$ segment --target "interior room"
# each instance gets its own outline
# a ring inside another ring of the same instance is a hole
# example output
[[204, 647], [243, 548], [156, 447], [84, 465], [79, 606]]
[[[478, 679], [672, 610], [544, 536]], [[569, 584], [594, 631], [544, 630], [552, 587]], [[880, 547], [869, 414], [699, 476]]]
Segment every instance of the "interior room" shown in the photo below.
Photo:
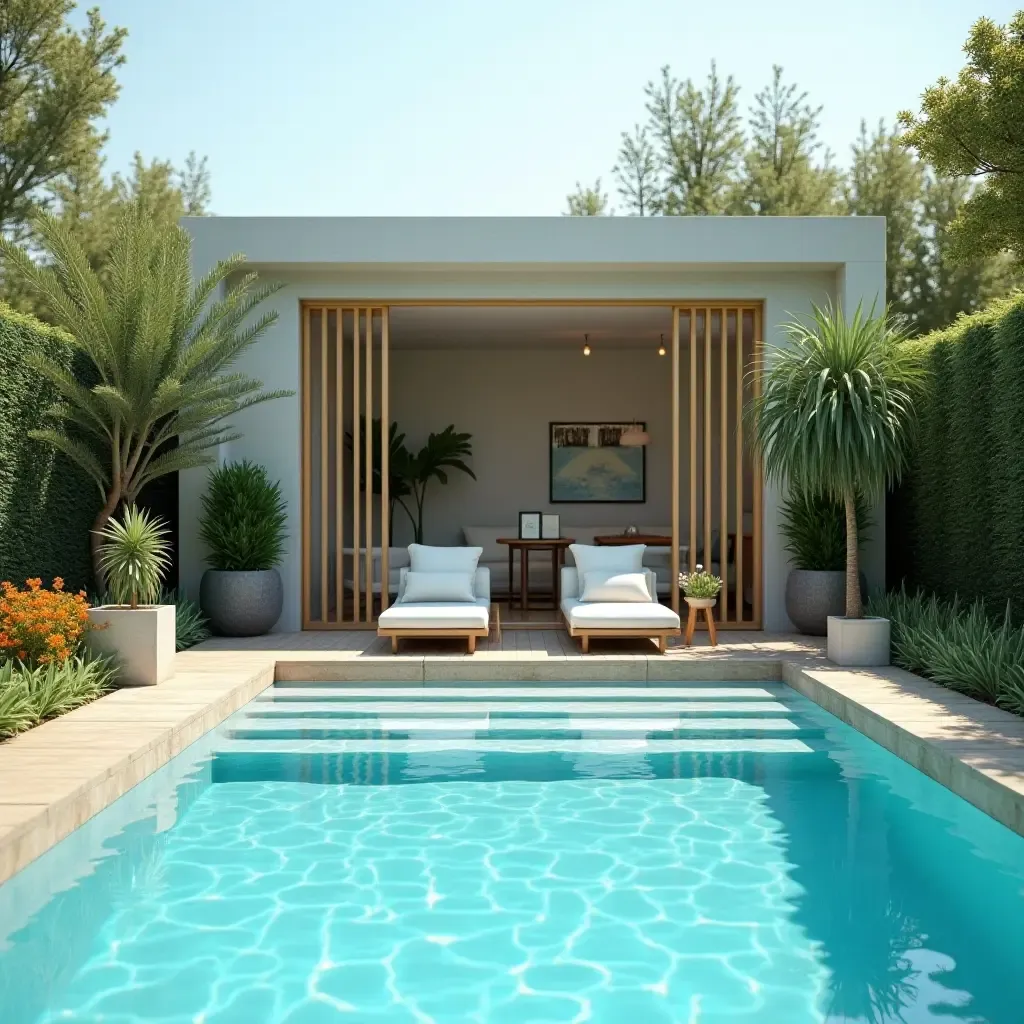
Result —
[[[679, 567], [708, 566], [726, 578], [732, 619], [753, 621], [754, 505], [758, 495], [736, 414], [751, 385], [737, 365], [749, 370], [753, 350], [754, 308], [703, 304], [695, 308], [665, 305], [508, 303], [504, 304], [395, 305], [375, 311], [369, 327], [373, 387], [352, 389], [353, 373], [366, 380], [366, 315], [360, 319], [358, 354], [351, 346], [352, 308], [309, 310], [309, 533], [311, 619], [332, 624], [371, 616], [380, 605], [380, 508], [365, 501], [366, 398], [378, 420], [384, 393], [394, 434], [389, 451], [389, 588], [394, 598], [405, 547], [417, 537], [424, 543], [480, 545], [504, 624], [559, 625], [553, 571], [565, 551], [533, 550], [528, 555], [527, 608], [522, 608], [521, 548], [501, 542], [519, 539], [521, 512], [530, 531], [535, 513], [545, 532], [587, 543], [614, 543], [627, 532], [652, 539], [644, 561], [657, 575], [659, 599], [672, 601], [673, 438], [676, 419], [679, 432]], [[468, 451], [459, 457], [473, 475], [449, 465], [409, 485], [402, 468], [431, 463], [415, 457], [449, 426], [462, 436]], [[373, 575], [371, 608], [355, 616], [351, 596]], [[380, 429], [370, 438], [375, 492], [379, 498]], [[671, 354], [678, 308], [678, 392], [674, 400]], [[742, 607], [736, 606], [736, 555], [745, 563]], [[342, 536], [342, 615], [338, 616], [337, 537]], [[359, 418], [361, 467], [353, 465], [353, 423]], [[338, 510], [350, 508], [354, 481], [359, 479], [358, 517]], [[365, 571], [367, 522], [373, 522], [369, 570]], [[339, 393], [344, 440], [337, 444]], [[727, 536], [724, 572], [718, 536]]]

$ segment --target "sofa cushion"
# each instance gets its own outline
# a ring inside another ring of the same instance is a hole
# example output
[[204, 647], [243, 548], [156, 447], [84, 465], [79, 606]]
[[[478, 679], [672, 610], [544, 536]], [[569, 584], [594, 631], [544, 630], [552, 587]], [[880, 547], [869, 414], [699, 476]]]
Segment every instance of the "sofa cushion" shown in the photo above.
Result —
[[572, 598], [562, 600], [562, 612], [572, 627], [582, 629], [680, 629], [680, 617], [670, 608], [654, 602], [638, 603], [628, 602], [584, 603]]
[[479, 547], [482, 551], [481, 560], [491, 562], [507, 558], [508, 548], [498, 543], [498, 538], [517, 537], [519, 528], [515, 526], [462, 526], [463, 536], [467, 545]]
[[401, 601], [406, 604], [437, 602], [472, 603], [475, 599], [473, 582], [474, 574], [461, 572], [418, 572], [414, 570], [406, 574]]
[[410, 567], [413, 572], [433, 572], [466, 573], [471, 575], [475, 572], [482, 553], [480, 547], [438, 546], [415, 544], [409, 545]]
[[579, 599], [583, 602], [650, 602], [653, 598], [648, 589], [647, 579], [645, 573], [617, 573], [604, 570], [595, 570], [585, 573], [583, 592]]
[[395, 604], [381, 613], [378, 620], [379, 629], [384, 631], [398, 629], [477, 629], [486, 630], [489, 626], [489, 608], [484, 604], [477, 603], [467, 604], [452, 604], [437, 603], [416, 605], [406, 604]]

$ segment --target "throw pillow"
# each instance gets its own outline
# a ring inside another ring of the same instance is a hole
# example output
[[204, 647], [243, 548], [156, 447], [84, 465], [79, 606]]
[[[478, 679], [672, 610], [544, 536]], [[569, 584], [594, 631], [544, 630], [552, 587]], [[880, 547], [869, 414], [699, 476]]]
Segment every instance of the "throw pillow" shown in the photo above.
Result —
[[584, 602], [605, 602], [650, 603], [652, 599], [648, 586], [648, 582], [645, 573], [614, 573], [598, 570], [585, 573], [583, 591], [580, 600]]
[[419, 572], [411, 570], [405, 575], [405, 587], [400, 599], [402, 603], [474, 603], [473, 574], [458, 572]]

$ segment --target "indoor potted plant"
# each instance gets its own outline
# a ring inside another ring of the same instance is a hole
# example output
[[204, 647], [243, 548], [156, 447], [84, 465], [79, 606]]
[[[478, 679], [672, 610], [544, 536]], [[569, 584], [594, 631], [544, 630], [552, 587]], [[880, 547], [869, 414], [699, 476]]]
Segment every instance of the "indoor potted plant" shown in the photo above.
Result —
[[717, 644], [716, 630], [711, 610], [717, 602], [722, 586], [721, 578], [703, 569], [702, 564], [697, 564], [694, 573], [680, 573], [678, 581], [689, 609], [685, 638], [686, 646], [690, 645], [696, 625], [697, 612], [702, 611], [706, 619], [710, 640], [713, 646]]
[[[780, 528], [793, 564], [786, 583], [785, 600], [787, 616], [798, 631], [807, 635], [826, 636], [828, 615], [843, 615], [845, 608], [845, 573], [846, 539], [845, 512], [842, 504], [827, 495], [792, 491], [780, 506]], [[858, 496], [856, 503], [858, 538], [861, 542], [869, 519], [866, 503]], [[861, 597], [866, 600], [866, 578], [860, 573]]]
[[200, 606], [214, 632], [227, 636], [254, 636], [269, 632], [280, 616], [283, 605], [283, 585], [276, 567], [282, 560], [285, 535], [286, 507], [278, 483], [270, 481], [265, 468], [247, 460], [226, 464], [211, 471], [207, 493], [201, 498], [200, 536], [209, 549], [206, 559], [210, 567], [203, 575], [200, 587]]
[[99, 562], [108, 602], [89, 609], [90, 629], [86, 637], [89, 647], [97, 653], [117, 657], [119, 681], [130, 685], [151, 685], [160, 683], [173, 674], [175, 647], [175, 605], [158, 604], [162, 575], [170, 565], [168, 533], [162, 522], [131, 505], [126, 509], [121, 520], [112, 517], [101, 532]]
[[794, 320], [782, 326], [789, 344], [770, 348], [763, 360], [762, 389], [750, 406], [754, 443], [762, 459], [766, 478], [806, 492], [826, 494], [843, 503], [846, 525], [845, 614], [827, 617], [828, 657], [840, 665], [885, 665], [890, 661], [890, 625], [887, 619], [864, 616], [860, 584], [857, 495], [869, 500], [883, 496], [886, 486], [898, 480], [905, 465], [909, 437], [915, 420], [913, 402], [922, 378], [917, 353], [906, 343], [905, 329], [888, 315], [864, 314], [860, 305], [850, 319], [839, 309], [814, 307], [808, 322]]

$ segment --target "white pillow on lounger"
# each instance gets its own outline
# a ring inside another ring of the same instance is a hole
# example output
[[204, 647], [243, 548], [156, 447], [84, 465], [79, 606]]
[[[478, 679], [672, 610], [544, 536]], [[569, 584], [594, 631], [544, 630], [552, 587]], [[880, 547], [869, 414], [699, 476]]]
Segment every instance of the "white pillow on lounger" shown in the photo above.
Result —
[[580, 600], [584, 602], [605, 602], [650, 603], [652, 599], [645, 574], [641, 572], [637, 573], [617, 573], [604, 570], [595, 570], [585, 573], [583, 590]]
[[419, 572], [411, 570], [405, 575], [405, 585], [400, 601], [404, 603], [416, 604], [423, 603], [474, 603], [474, 574], [461, 572]]

